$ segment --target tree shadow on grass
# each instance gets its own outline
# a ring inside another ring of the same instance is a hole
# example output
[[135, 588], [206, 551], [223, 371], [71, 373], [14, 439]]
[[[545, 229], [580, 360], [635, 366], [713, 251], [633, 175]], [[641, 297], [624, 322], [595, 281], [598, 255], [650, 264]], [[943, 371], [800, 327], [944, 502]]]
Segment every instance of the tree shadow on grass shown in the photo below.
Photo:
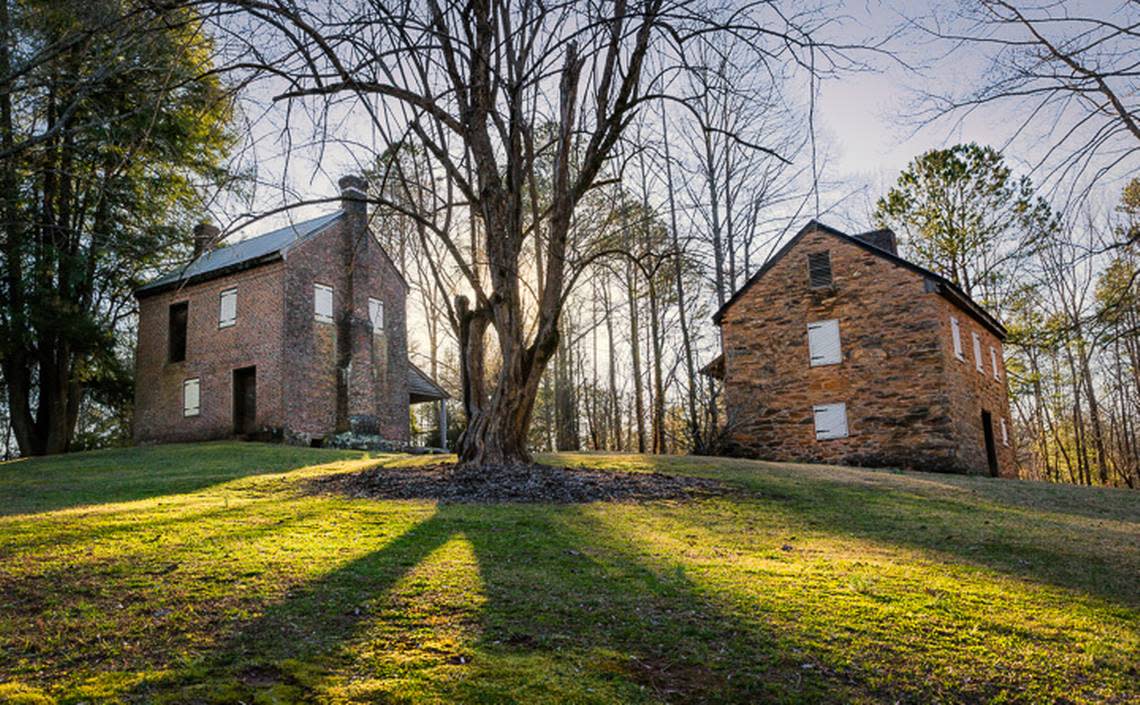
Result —
[[[125, 698], [132, 702], [300, 702], [336, 700], [333, 691], [354, 702], [426, 701], [439, 702], [762, 702], [780, 698], [810, 702], [846, 702], [846, 686], [823, 669], [803, 670], [804, 657], [779, 648], [779, 641], [759, 622], [745, 624], [720, 610], [681, 574], [656, 571], [583, 529], [579, 507], [530, 505], [448, 506], [380, 548], [302, 586], [238, 629], [200, 659], [163, 677], [148, 679]], [[485, 600], [477, 607], [420, 618], [402, 612], [395, 590], [437, 550], [457, 538], [469, 543]], [[471, 626], [465, 641], [443, 650], [422, 647], [435, 631], [452, 628], [457, 621]], [[720, 662], [725, 653], [732, 653], [732, 669]]]
[[287, 472], [302, 467], [364, 457], [361, 452], [302, 448], [274, 444], [220, 442], [216, 443], [178, 444], [86, 452], [47, 458], [31, 458], [0, 464], [0, 517], [44, 512], [87, 505], [99, 505], [190, 493], [244, 477]]
[[[920, 549], [1018, 577], [1086, 593], [1130, 609], [1140, 605], [1136, 576], [1140, 574], [1140, 498], [1123, 489], [1109, 497], [1101, 513], [1085, 495], [1098, 493], [1093, 488], [1063, 488], [1063, 494], [1075, 494], [1084, 499], [1072, 502], [1050, 500], [1052, 486], [1022, 487], [1020, 482], [961, 477], [945, 478], [928, 474], [901, 474], [819, 466], [790, 466], [750, 461], [718, 461], [731, 463], [732, 472], [725, 474], [722, 466], [717, 476], [746, 487], [759, 510], [777, 513], [809, 529], [872, 540], [887, 545]], [[642, 457], [643, 467], [657, 471], [703, 474], [699, 458]]]

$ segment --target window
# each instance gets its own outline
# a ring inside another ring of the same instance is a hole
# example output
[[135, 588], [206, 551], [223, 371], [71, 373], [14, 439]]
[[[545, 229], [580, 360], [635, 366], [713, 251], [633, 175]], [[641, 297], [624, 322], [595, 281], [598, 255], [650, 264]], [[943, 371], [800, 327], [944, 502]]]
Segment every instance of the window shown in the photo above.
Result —
[[319, 284], [314, 284], [314, 305], [315, 319], [322, 322], [331, 323], [333, 319], [333, 289], [327, 285]]
[[168, 336], [168, 359], [170, 363], [182, 362], [186, 359], [187, 339], [188, 307], [188, 302], [180, 302], [170, 306], [169, 311]]
[[183, 412], [185, 417], [195, 416], [199, 415], [200, 409], [200, 382], [198, 378], [184, 380], [183, 391]]
[[964, 361], [964, 355], [962, 346], [960, 326], [957, 318], [951, 317], [950, 319], [954, 353], [957, 359]]
[[379, 332], [383, 330], [384, 326], [384, 305], [383, 301], [369, 297], [368, 303], [369, 307], [369, 318], [374, 332]]
[[974, 351], [975, 363], [977, 371], [984, 374], [984, 369], [982, 359], [982, 348], [980, 338], [977, 333], [972, 333], [973, 351]]
[[237, 291], [236, 287], [221, 292], [220, 297], [219, 322], [219, 328], [227, 327], [235, 325], [236, 321], [236, 313]]
[[846, 408], [845, 403], [832, 403], [834, 404], [817, 405], [813, 407], [815, 430], [817, 440], [837, 439], [848, 437]]
[[1003, 417], [1000, 420], [1000, 426], [1002, 437], [1002, 442], [1004, 446], [1009, 446], [1009, 442], [1008, 431], [1006, 421]]
[[818, 366], [838, 364], [842, 362], [839, 328], [837, 320], [808, 323], [808, 337], [810, 360], [810, 366]]
[[991, 346], [990, 349], [990, 353], [991, 363], [993, 378], [1000, 381], [1000, 377], [997, 357], [996, 353], [995, 348]]
[[832, 276], [829, 252], [822, 252], [820, 253], [813, 253], [808, 255], [808, 262], [810, 287], [814, 289], [821, 288], [826, 288], [832, 286]]

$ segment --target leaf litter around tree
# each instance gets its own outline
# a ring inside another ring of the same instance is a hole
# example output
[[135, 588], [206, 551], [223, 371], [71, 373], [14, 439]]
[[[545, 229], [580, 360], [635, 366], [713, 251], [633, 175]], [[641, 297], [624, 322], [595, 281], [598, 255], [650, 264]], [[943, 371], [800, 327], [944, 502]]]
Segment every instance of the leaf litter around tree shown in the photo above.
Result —
[[310, 484], [311, 491], [346, 495], [355, 498], [388, 499], [423, 499], [449, 503], [537, 503], [568, 504], [598, 502], [642, 502], [666, 500], [691, 500], [733, 494], [736, 489], [718, 480], [664, 474], [601, 470], [582, 467], [558, 467], [541, 464], [490, 466], [472, 466], [453, 463], [439, 463], [430, 465], [403, 467], [377, 466], [360, 472], [331, 475], [314, 479]]

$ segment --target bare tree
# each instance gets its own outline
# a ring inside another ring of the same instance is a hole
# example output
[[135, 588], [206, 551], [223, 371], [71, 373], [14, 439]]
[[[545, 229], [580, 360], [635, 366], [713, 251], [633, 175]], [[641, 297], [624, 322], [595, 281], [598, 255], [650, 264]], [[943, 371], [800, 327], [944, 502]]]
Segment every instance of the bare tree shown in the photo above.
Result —
[[[599, 5], [576, 2], [541, 3], [485, 0], [469, 3], [389, 3], [362, 0], [317, 10], [281, 0], [233, 0], [256, 25], [250, 59], [277, 87], [277, 100], [323, 105], [315, 120], [327, 127], [328, 106], [339, 99], [355, 100], [358, 108], [392, 144], [413, 139], [432, 156], [435, 168], [454, 186], [454, 202], [469, 204], [479, 223], [467, 236], [480, 247], [466, 248], [460, 238], [424, 212], [407, 212], [425, 224], [461, 273], [470, 298], [455, 306], [469, 424], [458, 449], [464, 462], [493, 465], [529, 459], [527, 432], [542, 374], [558, 347], [560, 315], [575, 281], [601, 252], [587, 233], [578, 241], [570, 231], [575, 209], [588, 192], [614, 173], [611, 158], [631, 119], [646, 104], [676, 97], [653, 91], [667, 75], [686, 65], [693, 50], [715, 38], [749, 50], [771, 62], [802, 64], [801, 53], [831, 51], [842, 60], [845, 48], [823, 46], [810, 35], [819, 20], [813, 12], [790, 13], [772, 4], [693, 3], [646, 0]], [[494, 332], [499, 364], [497, 378], [482, 391], [483, 331], [488, 327]]]
[[1026, 135], [1042, 144], [1032, 173], [1040, 171], [1037, 181], [1067, 190], [1067, 195], [1081, 198], [1107, 175], [1134, 170], [1140, 150], [1140, 71], [1140, 5], [1133, 0], [1085, 4], [1004, 0], [971, 0], [952, 16], [917, 19], [921, 31], [951, 44], [956, 50], [949, 55], [952, 62], [961, 53], [981, 54], [990, 64], [969, 92], [956, 94], [928, 93], [930, 116], [953, 115], [963, 117], [985, 107], [1000, 105], [1021, 117], [1012, 124], [1010, 139]]

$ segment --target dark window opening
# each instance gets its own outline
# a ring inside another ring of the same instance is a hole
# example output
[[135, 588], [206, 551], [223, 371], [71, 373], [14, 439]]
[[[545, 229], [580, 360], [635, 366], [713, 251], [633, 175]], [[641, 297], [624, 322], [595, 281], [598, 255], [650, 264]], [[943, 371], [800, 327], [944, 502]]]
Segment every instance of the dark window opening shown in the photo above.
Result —
[[315, 448], [324, 448], [324, 438], [314, 438], [310, 440], [310, 447]]
[[188, 301], [170, 305], [169, 313], [168, 348], [168, 356], [169, 362], [183, 362], [186, 357], [187, 339]]
[[826, 288], [832, 286], [832, 276], [829, 252], [822, 252], [820, 253], [813, 253], [808, 255], [808, 261], [810, 285], [811, 288]]
[[988, 466], [991, 476], [996, 477], [999, 475], [999, 470], [993, 429], [992, 416], [990, 412], [983, 410], [981, 414], [985, 448]]

